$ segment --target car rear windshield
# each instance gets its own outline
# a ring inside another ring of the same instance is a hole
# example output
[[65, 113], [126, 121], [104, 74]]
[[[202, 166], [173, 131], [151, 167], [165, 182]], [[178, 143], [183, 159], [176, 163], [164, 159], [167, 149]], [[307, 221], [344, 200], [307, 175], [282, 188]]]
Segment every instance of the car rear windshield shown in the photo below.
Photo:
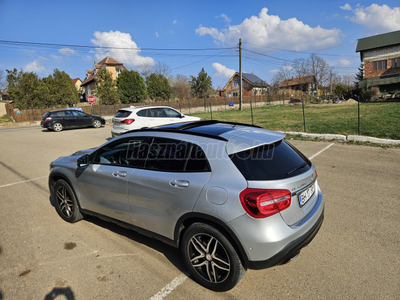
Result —
[[120, 110], [116, 113], [115, 117], [124, 118], [128, 117], [131, 113], [131, 111], [121, 110]]
[[293, 146], [283, 139], [273, 144], [264, 145], [230, 155], [231, 160], [247, 180], [253, 180], [257, 181], [262, 180], [278, 180], [292, 177], [303, 173], [309, 170], [312, 164], [308, 159]]
[[42, 119], [46, 119], [50, 114], [50, 112], [46, 112], [43, 116]]

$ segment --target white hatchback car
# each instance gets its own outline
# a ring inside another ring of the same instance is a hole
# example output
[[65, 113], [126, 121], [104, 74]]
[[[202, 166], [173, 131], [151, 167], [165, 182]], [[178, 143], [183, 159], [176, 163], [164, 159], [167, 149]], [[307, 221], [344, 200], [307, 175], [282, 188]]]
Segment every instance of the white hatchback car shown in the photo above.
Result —
[[131, 106], [131, 107], [120, 109], [113, 118], [113, 127], [111, 132], [113, 137], [118, 136], [130, 130], [146, 128], [163, 125], [175, 123], [195, 121], [201, 121], [201, 118], [191, 116], [187, 116], [172, 108], [167, 106]]

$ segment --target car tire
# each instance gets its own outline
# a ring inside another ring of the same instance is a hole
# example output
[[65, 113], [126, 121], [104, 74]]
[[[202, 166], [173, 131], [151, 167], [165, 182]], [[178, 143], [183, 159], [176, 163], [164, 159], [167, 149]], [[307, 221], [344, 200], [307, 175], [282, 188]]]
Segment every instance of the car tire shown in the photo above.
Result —
[[101, 126], [101, 121], [97, 120], [93, 120], [92, 125], [94, 128], [100, 128]]
[[66, 221], [72, 223], [76, 222], [82, 219], [83, 215], [81, 214], [79, 206], [74, 192], [70, 185], [64, 180], [60, 179], [56, 183], [54, 187], [54, 193], [53, 197], [57, 213]]
[[52, 130], [56, 132], [59, 132], [63, 130], [63, 126], [62, 124], [57, 122], [58, 123], [54, 123], [52, 126]]
[[194, 223], [184, 232], [181, 244], [181, 250], [184, 262], [187, 268], [191, 274], [193, 279], [201, 285], [211, 290], [220, 292], [232, 289], [242, 278], [246, 271], [234, 247], [227, 237], [221, 232], [215, 228], [207, 224], [201, 223]]

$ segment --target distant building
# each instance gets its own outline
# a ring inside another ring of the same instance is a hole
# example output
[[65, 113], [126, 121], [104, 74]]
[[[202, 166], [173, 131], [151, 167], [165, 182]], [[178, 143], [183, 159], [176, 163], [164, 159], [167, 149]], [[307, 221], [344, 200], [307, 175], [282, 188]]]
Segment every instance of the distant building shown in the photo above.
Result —
[[311, 92], [316, 90], [316, 80], [314, 75], [310, 75], [308, 76], [300, 77], [296, 78], [293, 78], [285, 80], [279, 85], [279, 89], [295, 90], [299, 90], [305, 92]]
[[[242, 90], [243, 96], [261, 95], [267, 93], [269, 89], [269, 85], [264, 81], [257, 76], [253, 74], [246, 73], [242, 73], [242, 78], [243, 86]], [[235, 73], [229, 80], [222, 90], [220, 90], [220, 96], [225, 97], [235, 97], [239, 96], [239, 73], [235, 71]]]
[[93, 95], [95, 90], [97, 86], [97, 74], [99, 70], [105, 68], [109, 72], [110, 72], [113, 79], [116, 80], [118, 76], [122, 71], [128, 69], [124, 65], [113, 58], [108, 56], [102, 60], [98, 63], [94, 62], [94, 66], [92, 70], [86, 70], [86, 76], [85, 80], [81, 83], [82, 91], [83, 96], [86, 102], [87, 97]]
[[395, 31], [389, 33], [377, 35], [365, 38], [359, 39], [358, 40], [356, 51], [360, 53], [360, 58], [363, 64], [363, 79], [358, 84], [359, 88], [365, 88], [378, 87], [381, 92], [392, 93], [396, 93], [400, 92], [400, 31]]

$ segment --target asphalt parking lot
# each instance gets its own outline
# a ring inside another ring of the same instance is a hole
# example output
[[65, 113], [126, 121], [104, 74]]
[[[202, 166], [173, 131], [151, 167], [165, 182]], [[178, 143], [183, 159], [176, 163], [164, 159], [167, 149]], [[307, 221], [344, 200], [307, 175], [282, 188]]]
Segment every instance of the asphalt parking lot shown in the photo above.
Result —
[[319, 181], [325, 200], [325, 221], [319, 233], [309, 246], [303, 249], [300, 255], [289, 264], [259, 271], [249, 270], [237, 287], [227, 293], [215, 293], [205, 289], [187, 277], [178, 250], [160, 242], [94, 218], [90, 218], [74, 224], [67, 223], [59, 217], [50, 202], [47, 181], [50, 162], [61, 156], [70, 154], [78, 150], [98, 146], [110, 138], [110, 125], [99, 129], [83, 129], [49, 132], [38, 127], [0, 129], [0, 299], [216, 299], [400, 299], [400, 198], [398, 189], [400, 185], [400, 149], [349, 145], [327, 142], [292, 141], [303, 153], [312, 159], [317, 168]]

